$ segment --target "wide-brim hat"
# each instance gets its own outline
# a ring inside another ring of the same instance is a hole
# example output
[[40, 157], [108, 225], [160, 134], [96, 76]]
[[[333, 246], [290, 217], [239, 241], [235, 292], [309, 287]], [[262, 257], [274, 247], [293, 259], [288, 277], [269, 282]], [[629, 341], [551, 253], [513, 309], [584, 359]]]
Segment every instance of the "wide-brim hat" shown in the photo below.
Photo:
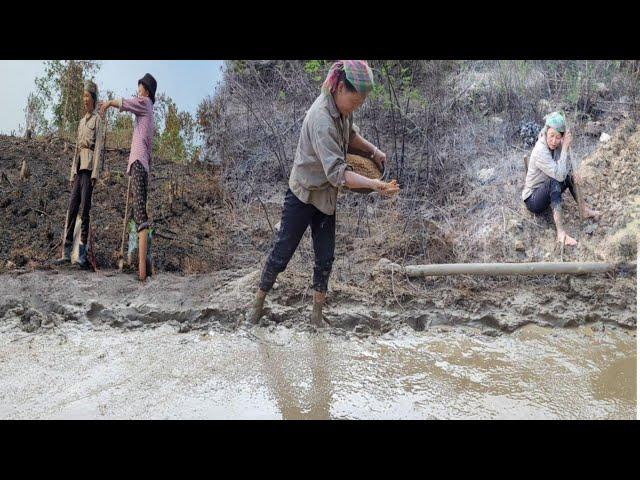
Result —
[[142, 83], [145, 87], [149, 93], [152, 103], [155, 103], [155, 96], [157, 85], [155, 78], [150, 74], [146, 73], [142, 78], [138, 80], [138, 84]]

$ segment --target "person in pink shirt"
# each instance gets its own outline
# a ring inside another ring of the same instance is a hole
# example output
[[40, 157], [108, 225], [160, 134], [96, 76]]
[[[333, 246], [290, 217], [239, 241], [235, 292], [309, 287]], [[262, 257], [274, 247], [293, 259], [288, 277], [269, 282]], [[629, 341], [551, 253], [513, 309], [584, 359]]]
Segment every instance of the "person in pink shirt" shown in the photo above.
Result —
[[149, 223], [146, 207], [147, 201], [148, 177], [151, 158], [154, 127], [153, 106], [155, 102], [157, 83], [154, 77], [148, 73], [138, 81], [138, 96], [128, 99], [120, 98], [100, 103], [100, 112], [103, 116], [108, 107], [117, 107], [121, 111], [132, 112], [135, 116], [135, 122], [130, 153], [128, 161], [127, 172], [131, 177], [133, 190], [132, 203], [132, 211], [134, 220], [137, 225], [139, 246], [139, 280], [144, 281], [151, 272], [151, 263], [147, 248]]

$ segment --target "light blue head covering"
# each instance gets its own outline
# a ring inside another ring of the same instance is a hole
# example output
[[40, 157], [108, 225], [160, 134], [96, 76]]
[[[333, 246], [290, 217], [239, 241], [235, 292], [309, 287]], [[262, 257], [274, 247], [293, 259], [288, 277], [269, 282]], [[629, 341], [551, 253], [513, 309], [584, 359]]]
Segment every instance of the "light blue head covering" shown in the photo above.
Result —
[[547, 115], [545, 118], [545, 126], [550, 127], [559, 132], [564, 134], [565, 128], [565, 121], [564, 117], [561, 113], [556, 111]]

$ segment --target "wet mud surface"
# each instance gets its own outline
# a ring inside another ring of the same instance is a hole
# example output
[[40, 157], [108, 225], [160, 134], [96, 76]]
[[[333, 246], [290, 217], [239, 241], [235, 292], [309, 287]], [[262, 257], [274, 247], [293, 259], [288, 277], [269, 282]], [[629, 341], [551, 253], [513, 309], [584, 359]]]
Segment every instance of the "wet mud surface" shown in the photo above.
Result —
[[259, 272], [250, 269], [195, 276], [162, 275], [142, 285], [131, 276], [114, 272], [44, 271], [0, 276], [0, 418], [636, 418], [636, 331], [634, 279], [582, 278], [567, 280], [565, 290], [548, 291], [548, 287], [519, 288], [515, 286], [469, 295], [448, 286], [434, 287], [432, 294], [398, 304], [357, 295], [346, 286], [336, 285], [325, 313], [332, 326], [319, 331], [309, 325], [311, 293], [289, 285], [286, 274], [267, 301], [268, 312], [259, 327], [236, 326], [245, 314]]
[[156, 328], [122, 332], [108, 327], [62, 327], [59, 332], [11, 340], [4, 332], [0, 337], [0, 418], [93, 418], [328, 419], [491, 419], [506, 418], [533, 419], [636, 418], [636, 333], [609, 327], [597, 332], [586, 326], [559, 330], [529, 325], [511, 335], [493, 338], [459, 327], [417, 332], [405, 330], [370, 338], [337, 338], [326, 333], [304, 333], [280, 326], [271, 331], [258, 326], [250, 336], [243, 329], [233, 333], [210, 331], [179, 334], [166, 323]]
[[[25, 333], [56, 327], [66, 322], [101, 324], [128, 329], [167, 323], [184, 332], [194, 329], [232, 331], [241, 325], [253, 297], [260, 270], [219, 271], [211, 274], [184, 276], [163, 273], [144, 284], [135, 281], [135, 275], [106, 271], [93, 274], [71, 269], [0, 275], [0, 321], [14, 320]], [[596, 323], [605, 323], [636, 330], [636, 297], [634, 276], [614, 279], [595, 275], [579, 277], [567, 277], [554, 286], [513, 284], [497, 288], [456, 287], [449, 284], [434, 285], [423, 294], [411, 296], [405, 291], [366, 294], [353, 285], [334, 283], [324, 312], [332, 333], [338, 335], [351, 332], [365, 336], [383, 334], [404, 326], [420, 331], [440, 326], [464, 325], [478, 328], [487, 335], [501, 335], [531, 323], [548, 327], [570, 327]], [[308, 322], [311, 309], [311, 290], [300, 286], [306, 283], [297, 278], [295, 271], [283, 274], [268, 297], [262, 326], [273, 327], [279, 325], [304, 331], [316, 331]]]

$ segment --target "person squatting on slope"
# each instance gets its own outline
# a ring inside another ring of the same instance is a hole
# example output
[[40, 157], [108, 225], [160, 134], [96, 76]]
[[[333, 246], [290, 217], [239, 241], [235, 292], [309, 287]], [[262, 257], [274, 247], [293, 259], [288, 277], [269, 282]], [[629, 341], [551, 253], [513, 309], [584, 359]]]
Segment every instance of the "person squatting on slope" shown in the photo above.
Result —
[[[575, 184], [577, 177], [577, 172], [571, 171], [571, 167], [569, 150], [572, 140], [571, 132], [566, 131], [565, 120], [562, 114], [558, 112], [553, 112], [545, 117], [545, 125], [540, 132], [530, 157], [522, 198], [530, 212], [537, 214], [541, 213], [551, 206], [557, 233], [557, 241], [570, 246], [576, 245], [577, 241], [566, 233], [563, 225], [562, 202], [562, 194], [567, 188], [577, 202]], [[579, 205], [585, 218], [591, 218], [599, 216], [599, 212], [591, 209], [583, 200], [583, 205]]]

